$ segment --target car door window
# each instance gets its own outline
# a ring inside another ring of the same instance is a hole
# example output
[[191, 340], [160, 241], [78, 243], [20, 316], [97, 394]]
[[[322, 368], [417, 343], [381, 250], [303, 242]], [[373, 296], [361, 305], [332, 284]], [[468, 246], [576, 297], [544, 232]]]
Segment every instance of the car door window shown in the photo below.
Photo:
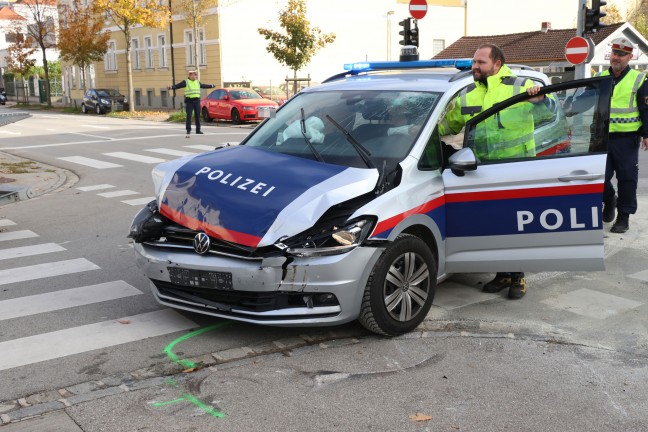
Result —
[[524, 158], [577, 156], [595, 151], [605, 151], [600, 145], [603, 135], [607, 133], [607, 121], [599, 121], [608, 118], [607, 108], [599, 105], [601, 88], [593, 84], [563, 89], [558, 85], [547, 87], [541, 92], [544, 97], [542, 101], [535, 103], [529, 102], [527, 94], [519, 95], [511, 99], [498, 109], [492, 109], [470, 121], [464, 140], [464, 146], [472, 149], [481, 164], [500, 163]]

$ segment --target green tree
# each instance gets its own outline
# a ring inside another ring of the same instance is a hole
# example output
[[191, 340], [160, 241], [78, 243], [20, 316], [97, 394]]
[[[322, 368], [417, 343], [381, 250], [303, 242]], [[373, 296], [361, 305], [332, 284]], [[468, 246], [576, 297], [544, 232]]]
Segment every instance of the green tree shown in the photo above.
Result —
[[625, 22], [618, 8], [615, 4], [610, 4], [601, 9], [607, 15], [601, 19], [602, 23], [607, 25], [621, 22]]
[[[34, 42], [31, 37], [25, 35], [19, 31], [14, 30], [7, 33], [8, 40], [12, 41], [7, 48], [7, 55], [5, 58], [8, 70], [20, 76], [24, 84], [25, 78], [28, 78], [35, 65], [36, 61], [33, 57], [37, 50], [34, 46]], [[27, 101], [25, 93], [25, 103]]]
[[31, 24], [25, 26], [26, 33], [41, 50], [45, 76], [47, 99], [47, 105], [51, 107], [50, 82], [48, 63], [46, 52], [49, 49], [56, 47], [57, 22], [57, 11], [56, 7], [51, 1], [45, 0], [31, 0], [20, 3], [26, 8], [26, 18]]
[[209, 9], [218, 6], [218, 0], [176, 0], [174, 3], [174, 12], [182, 16], [192, 30], [192, 35], [193, 45], [191, 53], [192, 63], [196, 70], [199, 80], [200, 78], [200, 74], [198, 56], [198, 51], [200, 48], [200, 42], [198, 32], [198, 28], [202, 25], [204, 16], [207, 15]]
[[279, 12], [279, 23], [285, 33], [278, 32], [270, 29], [259, 28], [258, 32], [269, 41], [266, 50], [273, 55], [278, 62], [289, 67], [293, 72], [293, 93], [297, 92], [297, 72], [310, 62], [313, 56], [328, 43], [333, 43], [336, 37], [334, 33], [323, 34], [319, 27], [312, 27], [306, 16], [307, 9], [305, 0], [289, 0], [286, 8]]
[[631, 24], [645, 37], [648, 35], [648, 1], [644, 0], [639, 1], [641, 2], [635, 2], [635, 5], [629, 8], [627, 15], [627, 21]]
[[134, 95], [132, 72], [131, 47], [131, 31], [135, 26], [139, 26], [155, 28], [163, 28], [168, 24], [170, 14], [168, 8], [158, 0], [95, 0], [94, 4], [101, 13], [105, 13], [123, 33], [125, 39], [128, 91], [129, 111], [135, 112]]
[[96, 62], [102, 61], [107, 49], [107, 44], [111, 34], [103, 32], [104, 24], [103, 16], [92, 6], [87, 5], [83, 0], [73, 0], [71, 4], [60, 7], [59, 44], [58, 42], [60, 58], [79, 67], [82, 75], [82, 87], [85, 93], [87, 80], [87, 67]]

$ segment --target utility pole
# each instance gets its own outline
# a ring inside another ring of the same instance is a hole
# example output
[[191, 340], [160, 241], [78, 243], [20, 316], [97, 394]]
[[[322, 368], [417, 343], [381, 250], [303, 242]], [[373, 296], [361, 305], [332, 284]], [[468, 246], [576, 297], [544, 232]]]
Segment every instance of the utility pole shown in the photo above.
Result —
[[[175, 73], [174, 51], [173, 42], [172, 9], [171, 0], [168, 0], [169, 9], [170, 15], [169, 23], [170, 31], [170, 44], [171, 62], [172, 84], [176, 84]], [[173, 109], [175, 109], [175, 102], [176, 92], [173, 88], [172, 105]]]

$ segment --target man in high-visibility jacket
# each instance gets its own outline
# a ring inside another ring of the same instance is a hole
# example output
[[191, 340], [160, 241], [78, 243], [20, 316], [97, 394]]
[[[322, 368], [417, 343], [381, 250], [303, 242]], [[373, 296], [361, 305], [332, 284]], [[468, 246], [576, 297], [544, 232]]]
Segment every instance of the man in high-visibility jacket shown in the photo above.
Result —
[[185, 96], [184, 100], [185, 104], [186, 120], [186, 137], [190, 138], [192, 113], [195, 117], [196, 134], [202, 134], [200, 120], [200, 110], [201, 88], [213, 88], [216, 86], [212, 84], [203, 84], [199, 82], [196, 70], [188, 71], [188, 78], [178, 83], [171, 86], [167, 86], [167, 90], [185, 88]]
[[[613, 222], [617, 210], [616, 220], [610, 230], [614, 233], [625, 233], [629, 228], [629, 215], [635, 213], [637, 209], [638, 161], [639, 147], [648, 150], [648, 88], [646, 84], [646, 74], [628, 66], [635, 46], [627, 39], [621, 37], [612, 41], [609, 69], [597, 75], [613, 77], [614, 87], [611, 103], [608, 150], [605, 178], [603, 217], [603, 222]], [[611, 181], [614, 174], [617, 180], [618, 199]]]
[[[498, 103], [524, 91], [530, 95], [536, 95], [541, 88], [530, 80], [515, 76], [505, 62], [504, 54], [500, 48], [493, 44], [483, 44], [477, 50], [473, 58], [472, 73], [475, 82], [462, 90], [439, 125], [440, 136], [459, 133], [469, 119]], [[537, 96], [525, 102], [518, 103], [499, 113], [477, 126], [474, 151], [480, 161], [510, 158], [531, 157], [535, 156], [534, 125], [534, 116], [552, 116], [556, 108], [555, 100], [542, 96]], [[508, 298], [513, 299], [520, 299], [526, 294], [526, 282], [523, 272], [498, 272], [493, 280], [484, 285], [483, 292], [494, 293], [509, 287]]]

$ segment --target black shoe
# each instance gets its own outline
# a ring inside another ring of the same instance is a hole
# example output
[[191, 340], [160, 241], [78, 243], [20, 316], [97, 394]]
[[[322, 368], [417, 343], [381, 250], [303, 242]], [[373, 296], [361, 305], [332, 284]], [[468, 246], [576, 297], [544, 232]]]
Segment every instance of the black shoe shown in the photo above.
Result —
[[486, 293], [496, 293], [511, 285], [511, 277], [507, 274], [502, 274], [498, 273], [493, 280], [484, 285], [482, 291]]
[[201, 131], [196, 131], [196, 134], [205, 134]]
[[612, 200], [608, 202], [604, 202], [603, 210], [602, 215], [603, 222], [608, 223], [612, 222], [614, 219], [616, 215], [616, 196], [614, 196]]
[[508, 298], [514, 300], [521, 299], [526, 293], [526, 281], [523, 273], [513, 273], [511, 276], [511, 283], [508, 294]]
[[617, 216], [616, 220], [610, 231], [614, 233], [622, 233], [626, 232], [629, 228], [629, 213], [619, 212]]

